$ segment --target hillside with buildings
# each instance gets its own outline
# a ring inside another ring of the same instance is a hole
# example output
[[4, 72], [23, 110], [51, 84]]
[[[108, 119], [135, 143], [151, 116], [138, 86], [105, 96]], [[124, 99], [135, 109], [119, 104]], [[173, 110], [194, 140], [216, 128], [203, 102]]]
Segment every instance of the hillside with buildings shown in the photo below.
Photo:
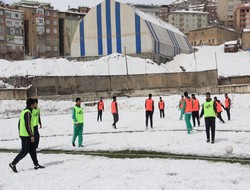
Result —
[[22, 0], [11, 4], [0, 3], [0, 58], [11, 60], [60, 57], [80, 57], [84, 60], [96, 59], [114, 53], [120, 53], [152, 59], [158, 63], [170, 60], [174, 57], [179, 54], [192, 52], [192, 46], [203, 45], [219, 45], [231, 40], [237, 40], [243, 43], [239, 44], [245, 51], [250, 48], [249, 41], [250, 35], [248, 30], [244, 30], [250, 28], [250, 0], [222, 0], [218, 1], [214, 0], [177, 0], [169, 5], [164, 5], [125, 4], [114, 0], [107, 0], [98, 5], [91, 8], [83, 7], [70, 8], [66, 11], [62, 11], [54, 9], [53, 5], [48, 2], [44, 2], [27, 0]]

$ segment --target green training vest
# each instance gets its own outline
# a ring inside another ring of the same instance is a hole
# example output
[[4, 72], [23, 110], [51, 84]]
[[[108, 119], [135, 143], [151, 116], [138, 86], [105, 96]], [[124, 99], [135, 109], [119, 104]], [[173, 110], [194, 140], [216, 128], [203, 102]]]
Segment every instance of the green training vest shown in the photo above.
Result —
[[83, 108], [75, 106], [74, 105], [75, 115], [76, 119], [78, 123], [83, 123], [84, 121]]
[[214, 110], [214, 101], [212, 100], [209, 102], [205, 102], [204, 105], [204, 117], [216, 117], [216, 114]]
[[[20, 115], [20, 124], [19, 135], [23, 137], [29, 137], [29, 135], [27, 131], [25, 125], [25, 121], [24, 116], [28, 111], [31, 115], [31, 111], [27, 109], [26, 109], [22, 111]], [[31, 126], [32, 134], [34, 134], [32, 127]]]
[[32, 127], [38, 126], [39, 122], [40, 109], [38, 108], [35, 109], [35, 107], [32, 111], [31, 124]]

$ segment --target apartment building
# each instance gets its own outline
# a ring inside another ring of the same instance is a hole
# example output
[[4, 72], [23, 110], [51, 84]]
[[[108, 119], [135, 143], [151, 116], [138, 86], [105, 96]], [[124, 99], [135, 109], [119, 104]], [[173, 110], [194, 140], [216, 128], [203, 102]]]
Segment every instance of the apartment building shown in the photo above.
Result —
[[26, 55], [30, 55], [34, 58], [43, 57], [59, 57], [59, 10], [54, 10], [50, 3], [44, 3], [32, 1], [21, 1], [14, 4], [16, 8], [24, 12], [24, 17], [25, 39], [25, 49]]
[[188, 36], [189, 40], [193, 46], [202, 45], [219, 45], [224, 43], [227, 41], [238, 40], [240, 36], [240, 33], [239, 33], [235, 30], [222, 26], [210, 26], [205, 28], [194, 30], [189, 32]]
[[166, 22], [168, 21], [168, 15], [170, 11], [170, 7], [167, 5], [163, 5], [159, 6], [155, 5], [148, 5], [136, 4], [132, 6], [139, 10], [146, 13], [154, 16], [161, 19], [162, 20]]
[[217, 3], [217, 12], [219, 20], [222, 24], [226, 26], [231, 27], [233, 28], [235, 24], [234, 23], [234, 12], [238, 6], [239, 7], [244, 1], [242, 0], [218, 0]]
[[79, 7], [77, 8], [71, 8], [67, 11], [59, 12], [59, 38], [60, 56], [70, 56], [71, 54], [70, 48], [73, 37], [76, 31], [78, 25], [81, 19], [83, 19], [90, 9], [91, 8], [85, 7]]
[[245, 3], [243, 4], [237, 8], [236, 9], [234, 13], [235, 28], [239, 31], [241, 31], [245, 29], [249, 29], [250, 27], [250, 3]]
[[16, 10], [8, 6], [4, 5], [0, 6], [0, 58], [3, 59], [12, 59], [16, 60], [21, 59], [24, 57], [24, 26], [23, 15], [23, 11]]
[[184, 10], [180, 11], [175, 11], [170, 13], [168, 17], [168, 22], [178, 28], [181, 32], [186, 33], [190, 32], [189, 31], [205, 27], [209, 26], [208, 25], [208, 13], [199, 11], [189, 11]]

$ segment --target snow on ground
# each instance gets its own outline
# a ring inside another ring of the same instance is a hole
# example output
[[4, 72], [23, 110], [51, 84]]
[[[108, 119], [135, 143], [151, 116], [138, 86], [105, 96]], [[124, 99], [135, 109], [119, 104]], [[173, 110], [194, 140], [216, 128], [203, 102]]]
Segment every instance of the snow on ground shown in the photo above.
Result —
[[1, 154], [0, 165], [0, 175], [1, 173], [0, 189], [16, 190], [17, 189], [37, 189], [56, 190], [63, 189], [67, 190], [74, 189], [86, 189], [91, 190], [95, 189], [112, 190], [153, 190], [174, 189], [179, 190], [188, 189], [192, 190], [209, 189], [219, 190], [224, 189], [230, 190], [241, 189], [248, 189], [249, 185], [250, 167], [238, 164], [217, 163], [202, 161], [172, 160], [148, 159], [110, 159], [98, 157], [94, 157], [73, 155], [44, 155], [38, 154], [39, 161], [47, 167], [42, 170], [34, 171], [29, 157], [24, 158], [18, 166], [19, 173], [15, 174], [6, 166], [8, 161], [14, 158], [16, 154]]
[[[219, 77], [220, 76], [228, 77], [229, 76], [250, 75], [250, 52], [245, 51], [241, 51], [237, 53], [224, 53], [223, 45], [219, 46], [205, 46], [197, 47], [198, 51], [194, 54], [182, 54], [175, 57], [173, 61], [159, 65], [148, 59], [144, 59], [127, 56], [128, 73], [132, 75], [134, 74], [165, 73], [182, 72], [180, 66], [185, 68], [187, 72], [209, 70], [218, 68]], [[23, 76], [27, 75], [38, 76], [65, 76], [106, 75], [127, 75], [125, 56], [121, 54], [111, 54], [113, 55], [106, 56], [94, 61], [83, 62], [73, 61], [69, 61], [66, 59], [42, 59], [19, 61], [10, 62], [5, 60], [0, 60], [0, 77], [8, 77], [16, 75]], [[215, 59], [215, 51], [217, 58], [217, 66]]]
[[[197, 131], [193, 134], [187, 135], [184, 121], [178, 121], [180, 112], [178, 111], [177, 106], [180, 97], [178, 95], [164, 96], [163, 98], [166, 103], [166, 118], [160, 120], [158, 108], [156, 109], [154, 117], [154, 128], [145, 132], [145, 119], [144, 104], [145, 98], [118, 98], [120, 120], [117, 125], [119, 129], [115, 130], [111, 127], [113, 119], [110, 110], [110, 106], [111, 100], [105, 100], [105, 111], [103, 115], [103, 122], [96, 122], [96, 107], [84, 106], [85, 112], [84, 141], [86, 150], [123, 150], [127, 149], [134, 150], [144, 150], [164, 152], [204, 155], [208, 155], [225, 156], [225, 150], [226, 145], [231, 145], [235, 148], [233, 156], [241, 157], [239, 156], [250, 157], [250, 139], [248, 138], [250, 130], [250, 126], [248, 120], [250, 104], [247, 101], [249, 94], [232, 94], [232, 120], [227, 122], [225, 111], [222, 115], [227, 124], [217, 122], [216, 145], [212, 145], [205, 142], [206, 138], [204, 130], [204, 123], [201, 119], [202, 127], [196, 127]], [[71, 101], [64, 101], [52, 102], [40, 101], [40, 107], [42, 111], [42, 116], [43, 127], [40, 131], [41, 135], [46, 137], [41, 142], [40, 148], [45, 149], [60, 149], [75, 150], [71, 145], [72, 123], [70, 112], [70, 108], [75, 104]], [[1, 101], [4, 108], [11, 104], [7, 115], [2, 109], [0, 113], [2, 118], [11, 117], [8, 119], [0, 119], [0, 129], [5, 132], [0, 134], [0, 148], [20, 148], [20, 142], [17, 133], [18, 116], [25, 102], [23, 101]], [[202, 103], [205, 97], [203, 96], [196, 96]], [[119, 132], [117, 133], [98, 134], [101, 132]], [[218, 95], [219, 99], [223, 100], [223, 95]], [[159, 97], [154, 97], [156, 104]], [[242, 131], [237, 133], [232, 131]], [[132, 131], [136, 131], [133, 133], [128, 133]], [[7, 140], [13, 139], [12, 142]], [[10, 113], [13, 113], [12, 118]]]
[[12, 89], [15, 87], [6, 83], [1, 80], [0, 81], [0, 89]]
[[[71, 101], [39, 101], [42, 112], [42, 119], [43, 127], [40, 131], [41, 138], [39, 148], [44, 149], [84, 150], [88, 151], [103, 150], [144, 150], [170, 153], [230, 157], [250, 157], [250, 125], [248, 121], [250, 104], [249, 100], [249, 94], [229, 94], [232, 101], [232, 121], [227, 121], [225, 111], [222, 115], [226, 122], [225, 124], [217, 122], [217, 128], [215, 144], [206, 143], [203, 118], [201, 122], [201, 127], [196, 127], [197, 132], [187, 135], [184, 121], [178, 121], [180, 113], [177, 108], [180, 95], [163, 96], [166, 106], [166, 118], [160, 120], [158, 108], [154, 115], [154, 129], [145, 130], [145, 119], [144, 102], [147, 97], [128, 98], [118, 97], [118, 101], [120, 120], [117, 125], [117, 131], [111, 127], [112, 121], [112, 116], [110, 112], [111, 99], [105, 99], [105, 111], [103, 115], [103, 122], [96, 122], [97, 111], [95, 107], [85, 106], [84, 148], [72, 147], [71, 140], [73, 127], [70, 113], [70, 109], [75, 104]], [[0, 184], [0, 189], [99, 189], [178, 189], [233, 189], [247, 189], [250, 184], [249, 180], [250, 174], [249, 165], [207, 162], [207, 161], [156, 159], [112, 159], [79, 155], [50, 155], [38, 154], [39, 162], [45, 165], [47, 169], [34, 171], [29, 155], [17, 165], [19, 173], [15, 175], [8, 167], [8, 163], [12, 161], [16, 154], [0, 153], [0, 173], [1, 177]], [[25, 101], [0, 101], [0, 149], [20, 149], [20, 141], [17, 128], [18, 116], [25, 105]], [[224, 148], [230, 144], [233, 148], [233, 155], [227, 155]], [[201, 103], [204, 102], [205, 96], [197, 96]], [[159, 96], [154, 96], [155, 105], [158, 101]], [[223, 95], [217, 95], [218, 99], [224, 100]]]
[[[205, 46], [195, 47], [199, 50], [194, 54], [187, 54], [189, 55], [183, 54], [177, 55], [174, 60], [166, 64], [166, 68], [167, 72], [182, 72], [180, 65], [186, 69], [186, 72], [195, 71], [201, 71], [205, 70], [218, 69], [218, 75], [224, 77], [233, 76], [237, 76], [250, 75], [250, 52], [245, 51], [241, 51], [237, 53], [224, 53], [224, 44], [219, 46]], [[217, 65], [216, 62], [216, 56], [217, 58]]]

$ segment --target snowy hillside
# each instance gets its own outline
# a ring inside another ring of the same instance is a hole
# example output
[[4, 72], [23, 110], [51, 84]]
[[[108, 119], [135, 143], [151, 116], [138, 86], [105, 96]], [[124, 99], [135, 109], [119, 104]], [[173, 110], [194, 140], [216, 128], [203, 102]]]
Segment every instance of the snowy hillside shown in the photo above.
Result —
[[[182, 54], [175, 57], [173, 61], [159, 65], [148, 59], [144, 59], [127, 56], [128, 69], [128, 73], [132, 75], [136, 74], [163, 73], [183, 72], [180, 67], [185, 68], [186, 72], [195, 71], [200, 71], [214, 69], [218, 68], [219, 77], [220, 76], [228, 77], [229, 76], [250, 75], [250, 52], [243, 51], [236, 53], [224, 53], [223, 49], [223, 45], [219, 46], [206, 46], [198, 47], [198, 51], [194, 54]], [[0, 77], [8, 77], [16, 75], [21, 76], [29, 75], [38, 76], [63, 76], [106, 75], [127, 75], [126, 67], [125, 56], [121, 54], [113, 54], [108, 56], [103, 57], [98, 60], [85, 62], [69, 61], [66, 59], [42, 59], [19, 61], [11, 62], [4, 60], [0, 60]], [[217, 64], [216, 66], [215, 53], [217, 57]]]

